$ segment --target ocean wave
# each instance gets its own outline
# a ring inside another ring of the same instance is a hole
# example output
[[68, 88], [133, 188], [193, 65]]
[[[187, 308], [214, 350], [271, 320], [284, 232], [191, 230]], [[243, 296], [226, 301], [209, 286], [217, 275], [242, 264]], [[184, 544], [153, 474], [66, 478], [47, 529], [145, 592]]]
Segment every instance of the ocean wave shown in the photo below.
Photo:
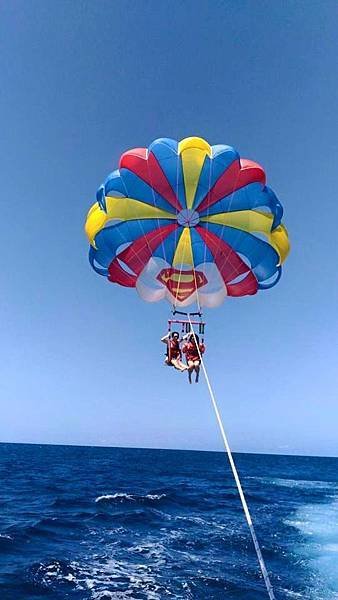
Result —
[[[215, 453], [184, 453], [142, 450], [14, 447], [13, 451], [27, 458], [27, 467], [10, 482], [6, 508], [2, 513], [0, 538], [2, 599], [41, 598], [79, 600], [185, 600], [233, 598], [261, 599], [265, 597], [264, 583], [260, 575], [255, 553], [236, 489], [223, 456]], [[240, 470], [253, 519], [278, 600], [338, 600], [338, 490], [337, 485], [338, 460], [298, 459], [246, 455], [239, 458]], [[27, 469], [35, 474], [27, 486], [25, 474]]]
[[229, 522], [226, 524], [208, 520], [201, 517], [192, 515], [186, 516], [177, 515], [174, 520], [188, 522], [203, 528], [207, 527], [210, 528], [210, 527], [224, 531], [225, 530], [229, 529]]
[[153, 540], [145, 540], [138, 544], [132, 545], [127, 548], [127, 552], [137, 555], [140, 555], [146, 557], [146, 559], [151, 561], [153, 567], [158, 568], [163, 565], [165, 565], [168, 559], [168, 548], [161, 542]]
[[57, 496], [53, 501], [51, 504], [52, 507], [59, 508], [79, 508], [77, 507], [83, 508], [88, 506], [88, 500], [85, 499], [80, 497], [67, 497]]
[[3, 549], [1, 550], [5, 551], [10, 547], [8, 546], [12, 546], [14, 542], [14, 537], [10, 535], [6, 534], [0, 534], [0, 549]]
[[252, 480], [268, 485], [273, 486], [293, 488], [298, 488], [311, 491], [316, 489], [321, 490], [326, 490], [324, 489], [333, 490], [338, 489], [338, 482], [327, 481], [317, 480], [307, 480], [284, 478], [262, 477], [248, 476], [244, 478], [247, 480]]
[[117, 493], [98, 496], [95, 500], [96, 503], [113, 503], [120, 502], [118, 503], [129, 502], [157, 502], [167, 497], [167, 494], [161, 493], [163, 494], [149, 494], [143, 495], [129, 494], [121, 492], [117, 492]]
[[[13, 525], [9, 529], [11, 535], [6, 536], [5, 540], [9, 541], [13, 540], [16, 542], [22, 541], [30, 542], [34, 538], [44, 538], [47, 540], [52, 540], [52, 538], [57, 538], [60, 534], [60, 532], [67, 534], [69, 532], [74, 532], [75, 529], [81, 530], [83, 526], [83, 521], [78, 515], [71, 518], [73, 519], [68, 519], [64, 517], [49, 516], [43, 517], [32, 522]], [[4, 539], [0, 536], [0, 543]]]

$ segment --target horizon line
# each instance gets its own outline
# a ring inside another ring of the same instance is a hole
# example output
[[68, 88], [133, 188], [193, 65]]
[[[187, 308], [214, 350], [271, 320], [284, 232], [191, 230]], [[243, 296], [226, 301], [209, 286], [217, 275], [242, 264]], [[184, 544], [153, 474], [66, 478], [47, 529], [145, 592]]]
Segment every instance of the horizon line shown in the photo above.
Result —
[[[47, 446], [75, 447], [80, 448], [93, 448], [116, 449], [139, 450], [169, 451], [176, 452], [200, 452], [222, 454], [226, 455], [225, 450], [197, 449], [167, 448], [160, 448], [144, 446], [118, 446], [87, 444], [67, 443], [61, 443], [55, 442], [51, 443], [43, 442], [18, 442], [0, 441], [0, 445], [24, 445]], [[338, 458], [338, 456], [334, 455], [303, 454], [297, 454], [290, 453], [286, 454], [277, 452], [264, 452], [236, 451], [232, 451], [233, 454], [241, 454], [273, 456], [289, 456], [303, 458], [309, 457], [314, 458]]]

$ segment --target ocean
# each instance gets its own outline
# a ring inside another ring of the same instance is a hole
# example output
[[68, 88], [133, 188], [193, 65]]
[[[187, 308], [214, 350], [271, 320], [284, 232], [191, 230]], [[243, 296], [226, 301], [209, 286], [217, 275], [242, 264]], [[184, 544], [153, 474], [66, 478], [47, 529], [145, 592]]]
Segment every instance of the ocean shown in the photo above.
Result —
[[[224, 453], [162, 450], [11, 444], [0, 444], [0, 600], [58, 600], [165, 599], [264, 600], [267, 596], [248, 529], [226, 457]], [[271, 455], [234, 454], [277, 600], [330, 600], [338, 598], [338, 459]]]

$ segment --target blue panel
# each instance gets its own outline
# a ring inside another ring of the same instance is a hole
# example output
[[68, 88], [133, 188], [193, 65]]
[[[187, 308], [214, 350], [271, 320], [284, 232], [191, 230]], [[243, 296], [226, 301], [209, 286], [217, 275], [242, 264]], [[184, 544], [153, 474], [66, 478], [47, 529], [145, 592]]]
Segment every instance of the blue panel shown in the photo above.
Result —
[[106, 202], [105, 198], [110, 192], [115, 191], [125, 196], [128, 194], [121, 178], [119, 170], [115, 170], [110, 174], [102, 185], [98, 189], [96, 195], [96, 199], [101, 209], [106, 212]]
[[226, 226], [211, 224], [209, 222], [207, 227], [203, 224], [201, 224], [203, 228], [209, 230], [225, 242], [230, 245], [232, 249], [246, 257], [250, 262], [251, 267], [258, 281], [263, 281], [271, 277], [275, 274], [279, 260], [278, 254], [271, 245], [251, 234], [244, 231]]
[[283, 208], [277, 197], [270, 187], [265, 186], [264, 191], [265, 195], [269, 198], [269, 202], [268, 206], [269, 206], [271, 211], [274, 216], [272, 227], [272, 231], [280, 225], [283, 215]]
[[153, 153], [160, 162], [169, 158], [174, 154], [178, 155], [178, 143], [176, 140], [169, 138], [158, 138], [152, 142], [149, 146], [149, 151]]
[[113, 191], [116, 191], [123, 195], [127, 196], [127, 192], [126, 187], [125, 187], [119, 170], [115, 170], [108, 176], [104, 183], [106, 196], [107, 195]]
[[96, 250], [91, 246], [90, 245], [89, 254], [89, 261], [93, 269], [99, 274], [103, 276], [108, 276], [108, 269], [106, 268], [102, 268], [98, 267], [95, 263], [96, 259]]
[[149, 185], [140, 178], [134, 173], [128, 169], [122, 168], [120, 172], [123, 182], [127, 191], [127, 196], [141, 201], [152, 206], [165, 210], [173, 214], [176, 214], [175, 209], [160, 195]]
[[213, 176], [212, 181], [212, 185], [214, 185], [222, 173], [229, 168], [229, 167], [235, 160], [240, 161], [240, 155], [233, 147], [225, 145], [213, 145], [212, 148], [212, 158], [213, 162], [212, 173]]
[[206, 157], [204, 162], [194, 200], [193, 208], [197, 208], [204, 198], [209, 190], [213, 187], [216, 182], [223, 173], [235, 160], [239, 161], [239, 155], [232, 147], [223, 145], [219, 145], [215, 146], [212, 146], [212, 158]]
[[107, 212], [105, 196], [105, 190], [104, 185], [101, 185], [98, 189], [96, 193], [96, 199], [101, 209]]
[[183, 176], [181, 158], [178, 154], [178, 143], [174, 140], [166, 138], [161, 138], [154, 141], [149, 147], [149, 149], [154, 155], [158, 161], [165, 175], [183, 208], [186, 208], [185, 190]]
[[279, 225], [283, 211], [283, 210], [275, 194], [268, 188], [260, 183], [255, 182], [243, 187], [229, 195], [221, 199], [209, 208], [205, 209], [200, 216], [210, 216], [216, 214], [227, 212], [253, 209], [264, 206], [268, 208], [274, 216], [273, 229]]
[[108, 267], [109, 265], [116, 255], [117, 249], [123, 244], [133, 241], [151, 231], [165, 225], [172, 225], [172, 221], [168, 219], [145, 219], [143, 220], [135, 220], [122, 222], [105, 228], [96, 235], [95, 241], [97, 248], [95, 252], [95, 260], [104, 267]]
[[275, 286], [279, 281], [281, 277], [282, 273], [282, 268], [280, 265], [277, 269], [277, 275], [272, 282], [263, 283], [259, 283], [258, 288], [261, 289], [269, 289]]
[[191, 228], [190, 230], [192, 246], [193, 254], [194, 265], [196, 266], [202, 263], [207, 262], [214, 262], [213, 256], [202, 239], [199, 234], [195, 229]]

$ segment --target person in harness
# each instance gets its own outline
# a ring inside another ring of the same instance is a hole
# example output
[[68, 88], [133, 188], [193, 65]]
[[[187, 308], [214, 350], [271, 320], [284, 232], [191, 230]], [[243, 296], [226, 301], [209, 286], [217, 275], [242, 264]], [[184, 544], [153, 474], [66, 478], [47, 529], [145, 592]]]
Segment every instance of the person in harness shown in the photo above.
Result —
[[162, 337], [161, 341], [167, 345], [167, 349], [165, 363], [169, 366], [174, 366], [174, 368], [180, 371], [186, 371], [189, 367], [182, 362], [182, 351], [181, 353], [179, 334], [178, 332], [173, 332], [172, 335], [169, 331], [169, 333]]
[[182, 350], [186, 357], [187, 362], [188, 366], [188, 371], [189, 383], [192, 384], [192, 374], [194, 370], [196, 374], [194, 382], [198, 383], [199, 377], [201, 357], [205, 351], [205, 347], [204, 343], [200, 343], [198, 334], [189, 334], [188, 340], [183, 346]]

